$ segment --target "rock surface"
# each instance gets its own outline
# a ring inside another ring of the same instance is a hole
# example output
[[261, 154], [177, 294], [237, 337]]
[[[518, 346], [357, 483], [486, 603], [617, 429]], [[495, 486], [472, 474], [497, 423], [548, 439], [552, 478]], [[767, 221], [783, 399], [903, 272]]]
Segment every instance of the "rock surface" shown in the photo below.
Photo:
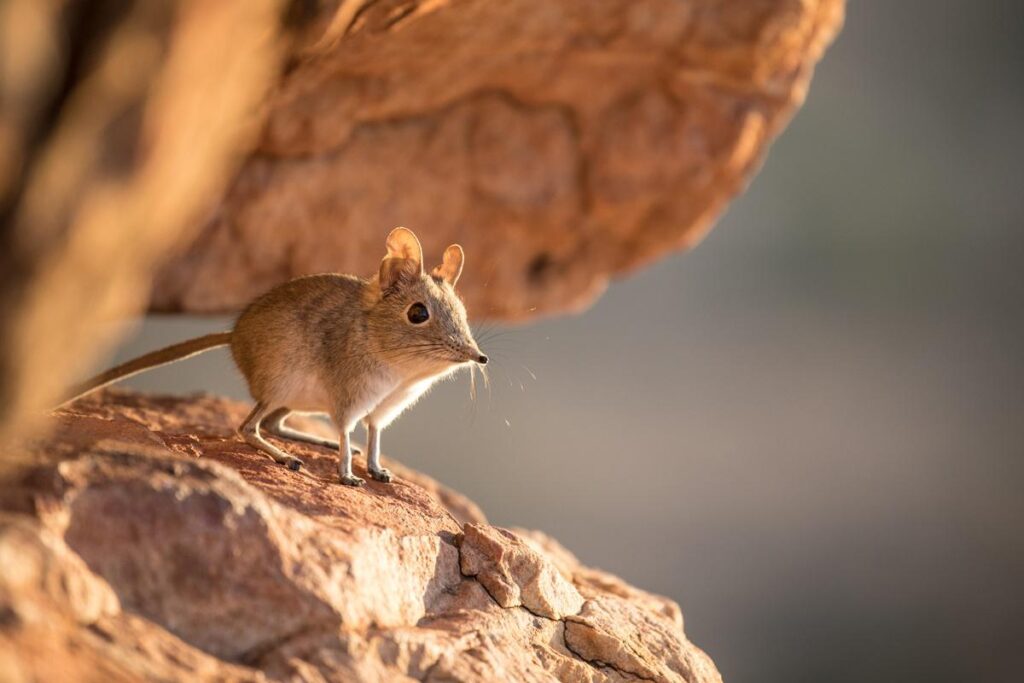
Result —
[[565, 549], [541, 533], [490, 527], [475, 504], [424, 476], [388, 461], [398, 481], [353, 489], [334, 483], [335, 456], [325, 449], [288, 443], [308, 464], [302, 473], [290, 472], [249, 448], [232, 431], [245, 415], [246, 406], [214, 398], [170, 399], [110, 391], [56, 413], [52, 438], [25, 446], [40, 464], [4, 493], [0, 527], [0, 676], [5, 680], [161, 680], [440, 681], [721, 681], [710, 659], [686, 639], [678, 606], [668, 599], [643, 592], [610, 575], [583, 566]]
[[460, 241], [468, 255], [461, 290], [473, 315], [493, 319], [518, 319], [584, 307], [615, 277], [699, 240], [728, 201], [750, 180], [769, 144], [804, 98], [812, 70], [842, 22], [843, 0], [609, 0], [569, 3], [546, 0], [353, 0], [304, 3], [311, 9], [308, 26], [294, 42], [288, 68], [266, 103], [263, 136], [190, 251], [162, 271], [151, 305], [161, 311], [232, 312], [278, 281], [313, 272], [372, 274], [383, 253], [382, 238], [396, 224], [417, 230], [429, 257], [436, 259], [447, 244]]

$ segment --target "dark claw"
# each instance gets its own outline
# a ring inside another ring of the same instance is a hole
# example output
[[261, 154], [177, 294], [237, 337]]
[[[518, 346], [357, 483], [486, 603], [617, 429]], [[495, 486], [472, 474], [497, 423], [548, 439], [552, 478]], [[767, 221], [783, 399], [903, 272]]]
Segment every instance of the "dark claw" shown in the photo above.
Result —
[[298, 459], [290, 459], [286, 464], [287, 468], [292, 471], [299, 471], [302, 465], [302, 461]]
[[370, 476], [375, 480], [384, 483], [390, 483], [392, 479], [392, 476], [390, 471], [386, 469], [379, 470], [370, 470]]
[[356, 487], [360, 487], [365, 484], [365, 480], [359, 477], [352, 475], [347, 476], [341, 476], [341, 483], [348, 486]]

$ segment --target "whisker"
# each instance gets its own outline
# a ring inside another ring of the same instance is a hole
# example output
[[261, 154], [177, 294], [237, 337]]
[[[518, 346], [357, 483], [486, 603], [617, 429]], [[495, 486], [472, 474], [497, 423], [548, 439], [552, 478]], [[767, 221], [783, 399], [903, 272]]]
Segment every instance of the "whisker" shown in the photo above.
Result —
[[492, 397], [490, 377], [488, 368], [485, 366], [481, 368], [481, 374], [483, 378], [485, 388], [487, 389], [488, 397], [488, 405], [490, 408], [493, 404], [492, 401]]

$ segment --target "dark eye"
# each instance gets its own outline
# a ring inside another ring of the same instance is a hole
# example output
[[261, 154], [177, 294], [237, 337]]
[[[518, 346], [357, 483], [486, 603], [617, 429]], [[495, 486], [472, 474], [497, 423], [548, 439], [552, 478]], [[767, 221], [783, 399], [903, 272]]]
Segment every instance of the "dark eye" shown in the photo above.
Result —
[[425, 323], [429, 318], [429, 312], [426, 306], [422, 303], [417, 302], [411, 305], [408, 310], [407, 313], [408, 320], [412, 323], [417, 325]]

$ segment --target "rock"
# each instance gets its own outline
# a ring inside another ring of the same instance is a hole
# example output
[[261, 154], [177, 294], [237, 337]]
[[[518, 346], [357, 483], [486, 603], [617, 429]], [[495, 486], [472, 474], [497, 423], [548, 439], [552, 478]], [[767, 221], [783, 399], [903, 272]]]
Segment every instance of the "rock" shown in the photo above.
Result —
[[[144, 310], [156, 266], [190, 242], [206, 209], [220, 196], [242, 154], [254, 144], [253, 112], [277, 74], [281, 50], [275, 39], [281, 0], [159, 0], [132, 2], [5, 0], [0, 9], [0, 45], [4, 45], [4, 77], [0, 79], [0, 302], [0, 437], [30, 434], [44, 408], [54, 405], [73, 379], [84, 375], [123, 332], [111, 323], [130, 318]], [[0, 476], [15, 463], [0, 459]]]
[[207, 396], [176, 400], [109, 390], [56, 413], [52, 438], [25, 447], [37, 465], [6, 492], [0, 523], [0, 664], [16, 680], [192, 680], [196, 679], [342, 681], [366, 680], [485, 681], [508, 680], [615, 681], [642, 679], [695, 683], [721, 680], [711, 661], [686, 638], [676, 604], [583, 566], [566, 550], [539, 532], [512, 531], [488, 525], [479, 510], [462, 496], [389, 460], [397, 481], [355, 489], [335, 483], [334, 454], [323, 448], [288, 443], [307, 465], [299, 474], [281, 468], [243, 443], [233, 430], [246, 414], [246, 406]]
[[681, 645], [675, 626], [637, 605], [617, 597], [602, 595], [588, 600], [579, 614], [567, 618], [564, 633], [565, 646], [578, 657], [591, 662], [601, 662], [615, 670], [644, 679], [669, 680], [679, 677], [685, 680], [712, 680], [718, 675], [712, 662], [703, 652]]
[[608, 594], [620, 597], [632, 603], [644, 605], [647, 610], [660, 614], [682, 628], [683, 624], [682, 615], [678, 604], [668, 598], [647, 592], [625, 583], [617, 577], [609, 573], [582, 565], [576, 557], [555, 540], [538, 530], [514, 529], [515, 533], [526, 542], [534, 546], [558, 568], [562, 575], [571, 581], [585, 599]]
[[25, 515], [0, 514], [0, 680], [15, 683], [23, 681], [90, 681], [187, 680], [221, 678], [240, 681], [265, 681], [263, 673], [215, 659], [129, 611], [123, 611], [112, 587], [89, 570], [85, 563], [50, 530]]
[[463, 574], [476, 578], [499, 605], [506, 608], [520, 606], [535, 614], [556, 620], [579, 612], [584, 601], [568, 579], [564, 577], [550, 560], [511, 531], [486, 525], [466, 524], [460, 548], [461, 569]]
[[2, 513], [0, 517], [0, 565], [11, 570], [4, 573], [5, 583], [0, 587], [7, 620], [14, 619], [32, 621], [34, 617], [31, 603], [42, 596], [52, 599], [54, 608], [63, 616], [84, 624], [92, 624], [104, 617], [120, 612], [119, 601], [110, 586], [93, 574], [79, 556], [68, 548], [63, 540], [22, 515]]
[[328, 271], [372, 275], [383, 253], [383, 237], [394, 225], [405, 225], [418, 232], [429, 258], [437, 260], [447, 243], [460, 242], [468, 255], [460, 289], [474, 317], [509, 320], [582, 309], [614, 278], [698, 241], [730, 199], [748, 183], [770, 143], [803, 101], [813, 68], [842, 22], [843, 0], [608, 0], [565, 4], [548, 0], [383, 0], [372, 2], [315, 3], [308, 29], [293, 43], [290, 65], [266, 103], [262, 137], [191, 249], [164, 269], [152, 297], [154, 311], [232, 312], [274, 284], [302, 274]]

